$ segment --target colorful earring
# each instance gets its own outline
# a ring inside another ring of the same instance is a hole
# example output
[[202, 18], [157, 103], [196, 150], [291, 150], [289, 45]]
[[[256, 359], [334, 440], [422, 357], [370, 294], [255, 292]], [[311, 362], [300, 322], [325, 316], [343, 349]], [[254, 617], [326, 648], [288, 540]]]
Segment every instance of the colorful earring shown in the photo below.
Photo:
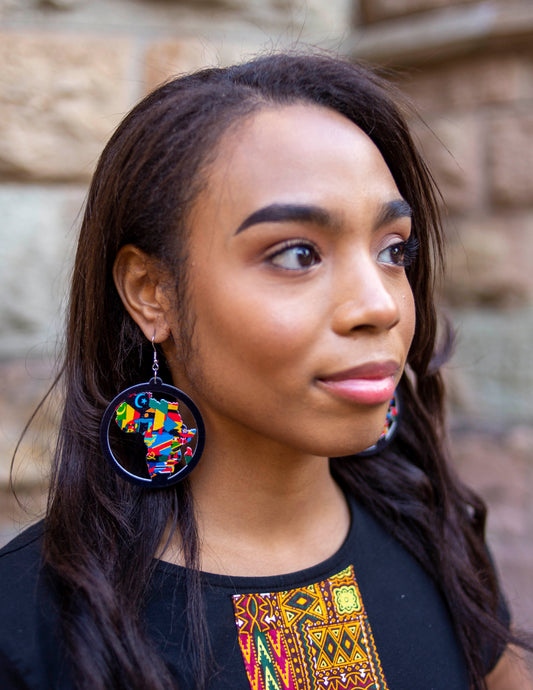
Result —
[[132, 386], [119, 393], [110, 403], [104, 413], [100, 428], [100, 443], [103, 452], [115, 471], [129, 482], [149, 488], [164, 488], [179, 482], [192, 471], [200, 459], [205, 443], [205, 428], [200, 412], [194, 403], [185, 393], [171, 385], [165, 384], [157, 375], [159, 368], [156, 348], [152, 337], [154, 356], [152, 368], [154, 376], [147, 382]]
[[389, 445], [396, 433], [399, 424], [400, 414], [400, 398], [398, 390], [396, 390], [389, 404], [384, 428], [379, 438], [374, 445], [373, 445], [357, 454], [355, 456], [364, 457], [375, 455], [381, 452], [385, 447]]

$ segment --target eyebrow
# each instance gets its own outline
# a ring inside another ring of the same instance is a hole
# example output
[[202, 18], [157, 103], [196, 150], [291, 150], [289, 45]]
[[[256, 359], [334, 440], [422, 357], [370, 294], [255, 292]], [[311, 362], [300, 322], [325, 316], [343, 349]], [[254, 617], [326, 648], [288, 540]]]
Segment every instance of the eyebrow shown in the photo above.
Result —
[[[254, 225], [269, 222], [305, 222], [324, 227], [338, 228], [340, 224], [326, 209], [314, 205], [280, 204], [275, 203], [257, 210], [248, 216], [237, 228], [235, 235]], [[402, 197], [385, 203], [381, 207], [375, 223], [375, 229], [379, 228], [400, 218], [407, 217], [412, 217], [412, 211], [410, 206]]]
[[272, 204], [254, 212], [250, 215], [240, 224], [235, 233], [236, 235], [251, 226], [257, 224], [271, 222], [306, 222], [321, 226], [337, 226], [330, 213], [321, 207], [312, 205], [282, 204]]
[[398, 198], [390, 201], [382, 205], [375, 224], [375, 230], [401, 218], [412, 218], [412, 210], [409, 204], [402, 198]]

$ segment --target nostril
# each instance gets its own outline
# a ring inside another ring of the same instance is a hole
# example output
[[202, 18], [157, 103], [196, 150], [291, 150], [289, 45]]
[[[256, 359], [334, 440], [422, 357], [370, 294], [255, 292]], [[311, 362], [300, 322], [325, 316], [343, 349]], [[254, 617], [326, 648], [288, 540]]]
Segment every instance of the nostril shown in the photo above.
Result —
[[388, 330], [396, 326], [400, 322], [401, 311], [398, 303], [394, 297], [390, 294], [377, 293], [370, 297], [367, 292], [358, 299], [349, 299], [338, 305], [333, 312], [332, 325], [334, 330], [339, 333], [350, 333], [364, 329], [383, 330]]

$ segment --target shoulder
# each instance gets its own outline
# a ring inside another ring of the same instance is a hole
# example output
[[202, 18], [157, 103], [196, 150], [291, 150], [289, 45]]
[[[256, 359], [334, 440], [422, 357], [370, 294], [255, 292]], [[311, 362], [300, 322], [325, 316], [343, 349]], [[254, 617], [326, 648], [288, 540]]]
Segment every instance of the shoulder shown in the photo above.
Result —
[[353, 503], [354, 538], [352, 542], [354, 569], [375, 643], [389, 686], [393, 688], [447, 688], [468, 688], [468, 675], [465, 660], [447, 604], [438, 585], [403, 544], [366, 509], [359, 504]]
[[[435, 668], [440, 663], [443, 671], [453, 663], [457, 669], [464, 668], [465, 660], [457, 635], [454, 620], [444, 593], [442, 582], [434, 580], [406, 546], [368, 510], [354, 501], [352, 508], [353, 519], [357, 526], [356, 543], [358, 571], [360, 583], [366, 595], [368, 612], [375, 622], [376, 634], [383, 642], [383, 646], [388, 649], [391, 637], [399, 633], [402, 643], [411, 644], [411, 651], [401, 658], [417, 659], [417, 664], [422, 667], [430, 657]], [[477, 631], [484, 665], [488, 673], [500, 657], [504, 646], [493, 644], [490, 630], [478, 627]], [[497, 617], [502, 625], [509, 628], [511, 617], [500, 585]], [[397, 619], [391, 626], [391, 616], [393, 612]], [[403, 668], [402, 675], [408, 672]]]
[[0, 550], [0, 621], [0, 670], [18, 681], [20, 685], [10, 685], [6, 687], [24, 687], [23, 683], [32, 688], [64, 687], [60, 684], [54, 684], [57, 679], [56, 671], [61, 665], [62, 645], [60, 641], [58, 607], [52, 586], [43, 566], [42, 543], [44, 524], [39, 522], [24, 531]]
[[43, 523], [37, 523], [24, 531], [0, 550], [0, 580], [2, 584], [0, 591], [0, 618], [2, 622], [0, 629], [0, 648], [5, 653], [12, 647], [18, 643], [22, 644], [25, 639], [32, 635], [32, 625], [35, 619], [38, 602], [37, 592], [41, 575], [41, 552], [43, 529]]
[[28, 598], [28, 587], [36, 583], [41, 567], [41, 551], [44, 526], [42, 521], [29, 527], [11, 541], [0, 550], [0, 580], [2, 584], [0, 591], [0, 606], [3, 614], [23, 604]]
[[9, 568], [9, 564], [13, 563], [21, 559], [28, 559], [32, 560], [40, 551], [42, 539], [44, 531], [44, 521], [40, 521], [27, 528], [0, 549], [0, 568]]

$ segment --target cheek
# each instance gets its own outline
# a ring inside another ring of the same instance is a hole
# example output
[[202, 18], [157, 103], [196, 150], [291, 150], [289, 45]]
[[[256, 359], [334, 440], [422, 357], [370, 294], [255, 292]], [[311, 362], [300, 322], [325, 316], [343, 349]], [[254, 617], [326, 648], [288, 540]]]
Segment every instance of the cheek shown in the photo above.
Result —
[[282, 292], [259, 291], [251, 286], [233, 286], [226, 280], [223, 290], [204, 290], [196, 296], [197, 315], [194, 333], [195, 348], [201, 359], [211, 367], [230, 369], [227, 373], [236, 374], [246, 363], [259, 374], [286, 375], [298, 360], [302, 358], [316, 338], [317, 326], [311, 309]]
[[416, 325], [416, 311], [413, 293], [409, 285], [402, 296], [400, 305], [401, 311], [401, 318], [400, 325], [402, 336], [406, 349], [406, 355], [412, 342], [414, 336]]

